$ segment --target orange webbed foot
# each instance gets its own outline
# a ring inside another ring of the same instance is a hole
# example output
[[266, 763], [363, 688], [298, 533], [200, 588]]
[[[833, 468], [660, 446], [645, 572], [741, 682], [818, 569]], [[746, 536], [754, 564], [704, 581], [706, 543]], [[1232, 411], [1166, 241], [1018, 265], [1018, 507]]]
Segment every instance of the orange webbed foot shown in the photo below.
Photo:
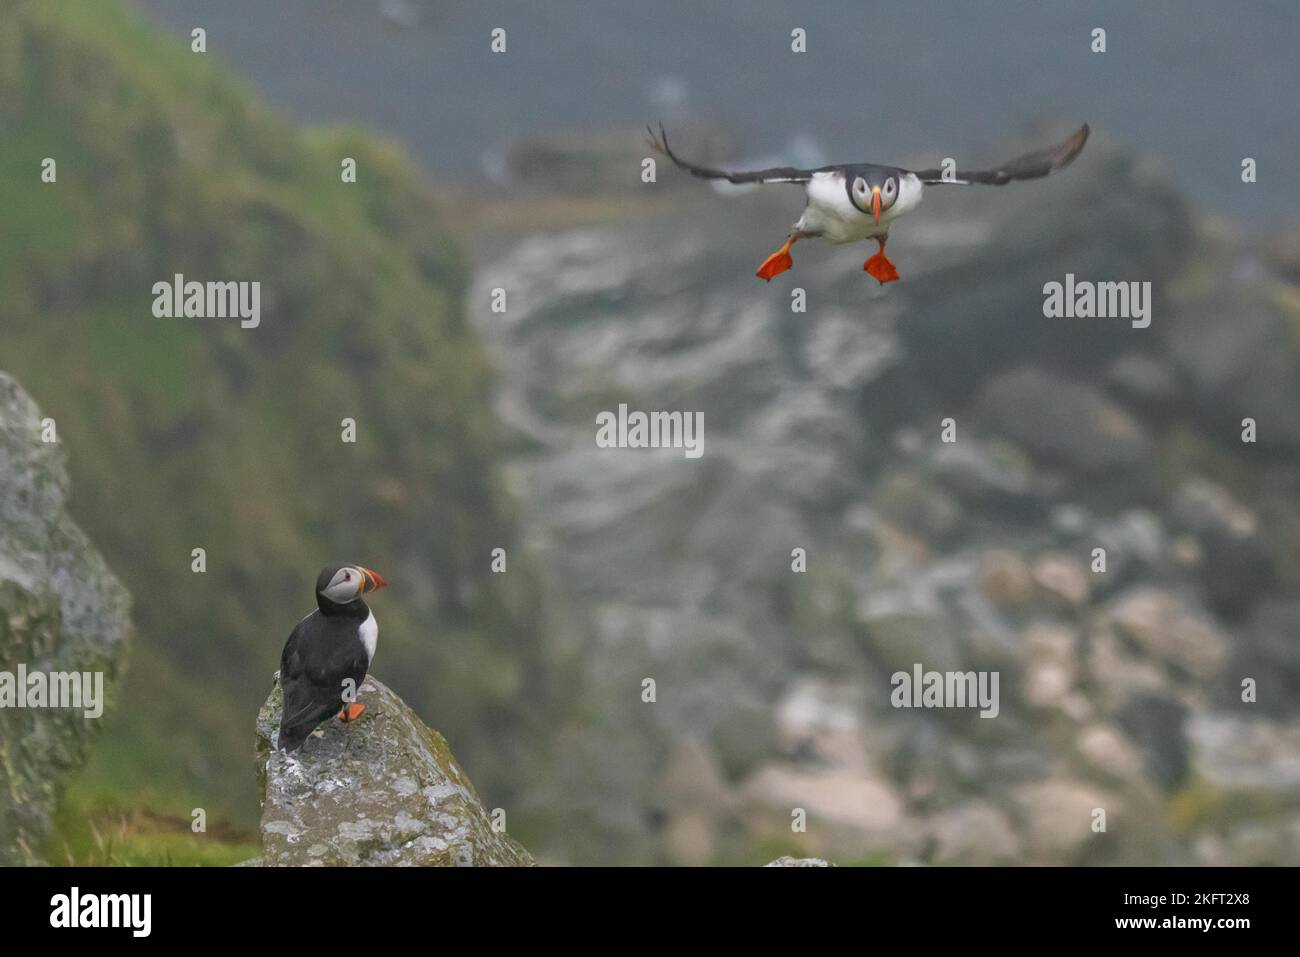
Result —
[[770, 282], [773, 277], [791, 268], [793, 264], [789, 250], [797, 238], [793, 233], [779, 250], [770, 255], [760, 266], [756, 273], [758, 277]]
[[362, 703], [357, 702], [348, 705], [340, 711], [338, 718], [345, 723], [357, 720], [364, 712], [366, 706]]
[[787, 250], [783, 248], [769, 256], [761, 265], [755, 274], [760, 278], [769, 281], [774, 277], [790, 269], [793, 265], [792, 257]]
[[882, 250], [868, 259], [864, 264], [864, 270], [883, 285], [885, 283], [899, 280], [899, 274], [895, 266], [884, 254]]

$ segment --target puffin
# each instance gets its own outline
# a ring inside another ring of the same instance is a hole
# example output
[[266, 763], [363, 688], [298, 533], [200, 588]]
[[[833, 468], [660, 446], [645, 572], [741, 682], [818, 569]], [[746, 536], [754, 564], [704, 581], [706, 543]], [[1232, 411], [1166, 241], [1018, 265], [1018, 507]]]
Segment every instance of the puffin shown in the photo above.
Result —
[[317, 607], [294, 627], [283, 649], [279, 674], [283, 695], [283, 709], [277, 747], [287, 752], [297, 750], [321, 722], [336, 714], [344, 723], [357, 720], [366, 708], [354, 699], [367, 674], [376, 650], [378, 631], [377, 621], [362, 596], [387, 586], [381, 574], [356, 564], [326, 566], [319, 574], [315, 588]]
[[1005, 185], [1011, 182], [1044, 177], [1069, 165], [1082, 150], [1091, 130], [1086, 123], [1058, 145], [1031, 152], [985, 170], [939, 169], [910, 170], [902, 167], [864, 163], [833, 165], [812, 169], [783, 167], [731, 172], [695, 164], [681, 158], [671, 149], [662, 123], [657, 134], [647, 126], [651, 148], [669, 158], [677, 166], [698, 177], [747, 184], [785, 183], [805, 186], [806, 206], [784, 243], [761, 264], [755, 275], [767, 281], [792, 267], [791, 247], [798, 239], [819, 237], [837, 245], [872, 239], [878, 243], [878, 251], [864, 263], [864, 270], [882, 285], [900, 279], [896, 267], [885, 255], [886, 243], [892, 223], [918, 206], [926, 185]]

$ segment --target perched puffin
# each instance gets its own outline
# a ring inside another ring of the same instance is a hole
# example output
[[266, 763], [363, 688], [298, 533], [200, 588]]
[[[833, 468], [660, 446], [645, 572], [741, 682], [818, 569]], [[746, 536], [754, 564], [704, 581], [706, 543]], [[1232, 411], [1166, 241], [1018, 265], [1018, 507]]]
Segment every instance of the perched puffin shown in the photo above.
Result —
[[277, 747], [289, 752], [298, 748], [322, 721], [336, 714], [345, 722], [356, 720], [366, 708], [362, 703], [347, 700], [361, 688], [376, 650], [378, 628], [375, 617], [361, 596], [387, 586], [382, 575], [356, 564], [324, 567], [316, 582], [317, 609], [302, 619], [292, 630], [281, 657], [280, 678], [284, 701]]
[[864, 270], [882, 284], [899, 279], [898, 271], [883, 251], [893, 222], [919, 205], [925, 185], [958, 184], [1004, 185], [1012, 181], [1040, 178], [1066, 166], [1081, 152], [1090, 132], [1087, 123], [1063, 142], [1053, 147], [1026, 154], [985, 171], [955, 170], [946, 175], [942, 169], [913, 170], [867, 163], [825, 166], [814, 170], [783, 167], [732, 173], [702, 166], [681, 159], [670, 148], [662, 124], [658, 136], [650, 129], [650, 146], [693, 175], [710, 179], [725, 179], [733, 183], [793, 183], [806, 185], [806, 207], [782, 247], [761, 263], [756, 276], [768, 281], [792, 267], [790, 248], [797, 239], [819, 237], [838, 245], [874, 238], [880, 249], [864, 263]]

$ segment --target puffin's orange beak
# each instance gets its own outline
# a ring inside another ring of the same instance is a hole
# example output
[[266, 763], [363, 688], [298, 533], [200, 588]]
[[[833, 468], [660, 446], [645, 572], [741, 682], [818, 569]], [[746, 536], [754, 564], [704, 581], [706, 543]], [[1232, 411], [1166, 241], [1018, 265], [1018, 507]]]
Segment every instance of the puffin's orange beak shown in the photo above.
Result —
[[363, 576], [362, 594], [368, 591], [374, 591], [386, 587], [386, 581], [379, 573], [363, 567], [358, 567]]
[[875, 223], [879, 223], [881, 208], [880, 186], [875, 186], [872, 191], [872, 212]]

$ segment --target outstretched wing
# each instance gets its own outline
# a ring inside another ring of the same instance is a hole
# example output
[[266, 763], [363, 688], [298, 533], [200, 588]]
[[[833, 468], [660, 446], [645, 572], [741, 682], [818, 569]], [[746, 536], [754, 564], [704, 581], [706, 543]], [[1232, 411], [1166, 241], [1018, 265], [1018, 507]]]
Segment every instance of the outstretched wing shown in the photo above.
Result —
[[1023, 155], [988, 170], [975, 171], [957, 169], [951, 178], [944, 178], [942, 170], [933, 168], [914, 172], [925, 184], [944, 184], [967, 185], [973, 184], [1004, 185], [1013, 181], [1040, 178], [1065, 167], [1081, 152], [1090, 132], [1089, 126], [1085, 124], [1061, 144]]
[[724, 179], [732, 183], [808, 183], [815, 171], [788, 167], [777, 167], [752, 171], [730, 172], [698, 165], [682, 159], [672, 151], [668, 143], [666, 132], [661, 124], [658, 136], [648, 126], [649, 142], [653, 149], [667, 156], [674, 164], [698, 177], [710, 179]]

